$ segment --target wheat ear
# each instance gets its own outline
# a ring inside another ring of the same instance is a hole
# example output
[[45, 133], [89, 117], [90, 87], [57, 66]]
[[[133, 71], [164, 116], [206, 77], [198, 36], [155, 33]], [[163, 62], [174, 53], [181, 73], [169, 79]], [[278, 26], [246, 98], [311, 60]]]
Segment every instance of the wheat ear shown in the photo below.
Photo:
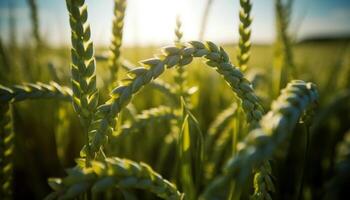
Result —
[[50, 82], [50, 84], [46, 84], [39, 82], [38, 82], [34, 84], [33, 83], [29, 83], [21, 85], [16, 85], [12, 87], [5, 87], [1, 85], [0, 86], [0, 102], [16, 102], [25, 100], [30, 99], [61, 99], [66, 101], [70, 101], [71, 100], [72, 92], [68, 87], [58, 85], [56, 82]]
[[[174, 104], [179, 105], [180, 105], [180, 102], [178, 97], [177, 94], [176, 88], [169, 84], [159, 79], [158, 79], [149, 83], [150, 87], [151, 87], [158, 90], [159, 91], [169, 98]], [[121, 65], [125, 70], [129, 71], [133, 70], [134, 66], [132, 63], [125, 59], [120, 59]]]
[[237, 59], [238, 63], [238, 67], [244, 72], [247, 68], [247, 64], [249, 60], [250, 54], [251, 43], [250, 41], [251, 31], [250, 27], [252, 20], [250, 14], [250, 13], [252, 6], [250, 0], [240, 0], [240, 8], [239, 17], [240, 21], [239, 28], [239, 41]]
[[[109, 65], [111, 74], [111, 83], [117, 81], [118, 79], [118, 71], [120, 67], [120, 60], [119, 60], [121, 52], [120, 49], [122, 44], [123, 34], [124, 20], [127, 1], [125, 0], [114, 0], [114, 17], [112, 27], [112, 39], [110, 49]], [[115, 83], [113, 83], [115, 88]]]
[[12, 199], [13, 169], [13, 161], [14, 141], [14, 137], [12, 115], [12, 111], [11, 107], [9, 103], [1, 103], [0, 108], [0, 195], [4, 200], [8, 200]]
[[[178, 89], [177, 90], [178, 96], [185, 98], [186, 101], [186, 95], [187, 97], [185, 90], [186, 85], [187, 73], [184, 68], [184, 66], [178, 66], [176, 72], [177, 72], [174, 78], [174, 79], [177, 84]], [[180, 48], [181, 48], [181, 42], [183, 35], [183, 33], [181, 29], [182, 24], [179, 15], [176, 20], [176, 25], [175, 30], [174, 32], [176, 37], [175, 42], [176, 46]]]
[[286, 5], [282, 0], [275, 0], [276, 22], [276, 28], [277, 36], [274, 49], [274, 68], [275, 72], [274, 91], [275, 95], [277, 96], [279, 90], [286, 85], [289, 80], [295, 78], [296, 74], [296, 70], [293, 58], [291, 42], [287, 32], [289, 24], [291, 8], [291, 2], [294, 0], [288, 0]]
[[[314, 84], [297, 80], [288, 84], [276, 101], [272, 103], [271, 111], [264, 116], [260, 122], [259, 128], [255, 129], [249, 133], [244, 142], [241, 143], [237, 155], [229, 160], [223, 170], [223, 174], [215, 179], [207, 188], [202, 196], [202, 199], [216, 199], [222, 197], [222, 191], [232, 179], [243, 185], [250, 174], [253, 167], [262, 166], [277, 151], [279, 146], [288, 139], [295, 125], [297, 124], [298, 120], [308, 107], [314, 105], [318, 98], [318, 93]], [[271, 188], [272, 190], [273, 185], [271, 180], [264, 180], [264, 182], [268, 184], [266, 189]]]
[[85, 166], [85, 162], [83, 159], [79, 161], [78, 166], [72, 169], [68, 170], [68, 176], [62, 179], [50, 179], [48, 184], [56, 191], [49, 195], [47, 199], [73, 199], [77, 197], [90, 189], [94, 193], [106, 191], [106, 190], [111, 188], [126, 189], [134, 188], [149, 191], [155, 194], [162, 199], [177, 200], [183, 199], [183, 195], [177, 189], [175, 185], [166, 180], [160, 175], [155, 172], [151, 167], [144, 163], [137, 163], [130, 160], [117, 158], [107, 158], [102, 162], [92, 161], [90, 167]]
[[36, 46], [38, 47], [41, 43], [41, 39], [39, 31], [39, 21], [37, 5], [37, 1], [35, 0], [28, 0], [28, 3], [30, 8], [30, 12], [32, 27], [32, 33], [35, 40]]
[[94, 122], [92, 123], [89, 131], [90, 137], [91, 153], [96, 153], [106, 141], [108, 137], [108, 135], [112, 133], [116, 122], [115, 120], [120, 111], [130, 102], [133, 95], [139, 91], [142, 87], [161, 75], [164, 71], [165, 67], [170, 68], [176, 65], [184, 66], [192, 62], [193, 57], [204, 57], [208, 60], [206, 65], [213, 67], [218, 73], [222, 75], [232, 89], [242, 101], [242, 106], [245, 112], [248, 121], [252, 127], [256, 126], [263, 113], [263, 109], [259, 102], [258, 98], [255, 94], [249, 81], [245, 78], [241, 71], [230, 63], [228, 56], [224, 49], [217, 47], [214, 43], [210, 42], [204, 43], [196, 41], [192, 41], [186, 45], [187, 47], [177, 48], [179, 47], [173, 46], [167, 47], [162, 50], [163, 54], [159, 56], [161, 58], [152, 58], [141, 62], [146, 67], [141, 67], [135, 68], [129, 72], [130, 78], [124, 81], [124, 85], [119, 86], [111, 92], [111, 99], [103, 105], [98, 108], [94, 118]]
[[[67, 8], [69, 12], [69, 18], [71, 30], [71, 40], [72, 44], [71, 53], [72, 63], [71, 67], [72, 81], [73, 98], [72, 98], [74, 109], [78, 114], [80, 118], [86, 133], [86, 138], [87, 148], [89, 149], [87, 129], [90, 125], [96, 108], [98, 104], [98, 91], [96, 87], [96, 82], [94, 50], [92, 41], [90, 39], [91, 35], [90, 26], [87, 21], [88, 15], [85, 0], [66, 0]], [[87, 154], [87, 162], [89, 159], [91, 155]]]

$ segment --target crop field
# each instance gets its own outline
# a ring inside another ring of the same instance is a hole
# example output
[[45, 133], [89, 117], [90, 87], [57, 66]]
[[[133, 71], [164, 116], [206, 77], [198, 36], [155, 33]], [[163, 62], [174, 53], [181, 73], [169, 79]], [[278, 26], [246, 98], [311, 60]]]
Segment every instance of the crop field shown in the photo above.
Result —
[[257, 0], [237, 0], [239, 15], [234, 19], [238, 22], [237, 33], [237, 42], [226, 42], [206, 41], [203, 36], [210, 6], [219, 1], [205, 0], [200, 39], [185, 41], [183, 23], [187, 21], [180, 16], [174, 18], [173, 39], [165, 46], [149, 45], [124, 45], [123, 38], [130, 33], [125, 31], [124, 24], [129, 11], [128, 0], [113, 0], [113, 14], [110, 40], [108, 45], [96, 45], [93, 41], [94, 28], [90, 24], [89, 6], [85, 0], [65, 0], [70, 39], [67, 44], [55, 47], [48, 43], [40, 28], [39, 1], [27, 0], [31, 34], [26, 36], [27, 43], [16, 42], [16, 32], [10, 27], [10, 37], [0, 38], [0, 199], [74, 199], [85, 200], [112, 199], [228, 200], [248, 199], [259, 200], [282, 199], [290, 200], [313, 199], [348, 199], [350, 190], [350, 40], [346, 38], [296, 40], [293, 34], [289, 31], [293, 0], [271, 0], [274, 12], [274, 40], [270, 43], [253, 43], [252, 36], [254, 19], [251, 13]]

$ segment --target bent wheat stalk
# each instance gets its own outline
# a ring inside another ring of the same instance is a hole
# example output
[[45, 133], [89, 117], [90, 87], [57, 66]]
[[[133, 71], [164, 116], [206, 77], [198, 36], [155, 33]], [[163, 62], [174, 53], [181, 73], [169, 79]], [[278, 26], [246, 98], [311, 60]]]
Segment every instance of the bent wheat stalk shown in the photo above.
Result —
[[[259, 123], [259, 127], [249, 133], [244, 142], [240, 143], [240, 148], [236, 156], [231, 158], [227, 163], [223, 170], [223, 174], [215, 179], [206, 189], [201, 198], [204, 199], [220, 199], [223, 194], [221, 193], [232, 179], [241, 184], [245, 183], [253, 167], [260, 166], [276, 152], [281, 143], [285, 142], [289, 137], [298, 120], [308, 107], [314, 105], [318, 98], [318, 93], [314, 84], [301, 81], [293, 81], [289, 83], [277, 100], [273, 102], [271, 111], [266, 114]], [[257, 194], [252, 197], [259, 199], [260, 194]], [[267, 183], [271, 183], [267, 187], [272, 187], [272, 183], [270, 179]]]
[[50, 179], [49, 184], [55, 191], [48, 196], [47, 199], [73, 199], [83, 194], [90, 189], [95, 193], [106, 191], [107, 189], [114, 188], [123, 190], [132, 188], [146, 190], [151, 192], [163, 199], [175, 200], [179, 200], [183, 199], [183, 195], [177, 189], [175, 185], [166, 180], [160, 175], [155, 172], [151, 167], [144, 163], [137, 163], [126, 159], [122, 159], [115, 157], [111, 158], [106, 158], [104, 162], [91, 161], [91, 167], [85, 166], [85, 162], [83, 159], [79, 161], [78, 166], [72, 169], [68, 170], [68, 176], [62, 179]]
[[[179, 105], [180, 105], [180, 101], [177, 95], [176, 88], [169, 84], [159, 79], [158, 79], [149, 83], [150, 87], [151, 87], [159, 91], [168, 97], [174, 104]], [[125, 70], [129, 71], [133, 69], [134, 67], [134, 65], [125, 59], [120, 59], [121, 65]]]
[[112, 132], [116, 122], [115, 120], [120, 111], [130, 102], [133, 95], [139, 91], [144, 86], [159, 76], [164, 72], [165, 67], [170, 68], [176, 65], [182, 66], [191, 63], [194, 57], [205, 57], [208, 61], [206, 62], [208, 66], [215, 68], [218, 73], [222, 75], [232, 89], [242, 101], [242, 106], [245, 112], [248, 121], [252, 127], [256, 126], [263, 113], [263, 109], [259, 102], [258, 98], [255, 94], [249, 81], [245, 78], [241, 71], [230, 63], [227, 53], [221, 48], [217, 47], [214, 43], [210, 42], [205, 43], [194, 41], [187, 44], [186, 47], [180, 48], [173, 46], [167, 47], [162, 50], [163, 54], [159, 56], [161, 58], [154, 58], [142, 61], [142, 64], [146, 67], [141, 67], [135, 68], [129, 72], [130, 78], [124, 81], [124, 84], [114, 89], [111, 93], [111, 99], [107, 102], [98, 108], [93, 121], [89, 130], [90, 139], [89, 144], [91, 147], [91, 153], [96, 153], [105, 142], [107, 138]]
[[56, 82], [50, 82], [50, 84], [46, 84], [39, 82], [38, 82], [34, 84], [32, 83], [28, 83], [21, 85], [16, 85], [8, 88], [1, 85], [0, 86], [0, 102], [17, 102], [29, 99], [61, 99], [67, 101], [71, 101], [72, 93], [71, 89], [67, 87], [58, 85]]

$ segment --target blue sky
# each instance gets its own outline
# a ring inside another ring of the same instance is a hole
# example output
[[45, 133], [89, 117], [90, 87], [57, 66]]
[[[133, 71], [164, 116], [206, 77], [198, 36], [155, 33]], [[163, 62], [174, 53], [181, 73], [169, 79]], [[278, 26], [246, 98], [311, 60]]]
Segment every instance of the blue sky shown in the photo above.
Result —
[[[148, 45], [157, 45], [172, 42], [176, 15], [180, 13], [183, 23], [184, 39], [189, 40], [198, 39], [199, 29], [201, 18], [206, 0], [129, 0], [125, 24], [125, 34], [124, 41], [126, 45], [133, 45], [137, 44]], [[295, 0], [292, 21], [291, 32], [299, 30], [297, 36], [300, 38], [324, 35], [334, 35], [345, 34], [350, 35], [350, 0]], [[233, 42], [237, 41], [238, 35], [237, 31], [238, 23], [238, 0], [214, 0], [212, 9], [210, 13], [208, 25], [208, 30], [205, 35], [205, 39], [221, 43], [226, 42]], [[46, 40], [55, 45], [62, 44], [68, 44], [70, 35], [69, 29], [68, 18], [64, 0], [37, 0], [39, 5], [40, 27], [41, 34]], [[86, 0], [88, 5], [89, 19], [92, 29], [93, 41], [100, 45], [105, 45], [109, 43], [113, 5], [113, 0]], [[254, 20], [252, 26], [252, 38], [253, 42], [265, 43], [273, 41], [274, 37], [274, 13], [273, 0], [252, 0], [253, 4], [252, 15]], [[30, 27], [29, 12], [26, 0], [0, 0], [0, 30], [1, 36], [4, 40], [8, 40], [8, 18], [9, 14], [8, 9], [8, 1], [15, 2], [15, 11], [18, 35], [18, 40], [23, 41], [28, 41], [29, 37], [24, 35], [30, 34]]]

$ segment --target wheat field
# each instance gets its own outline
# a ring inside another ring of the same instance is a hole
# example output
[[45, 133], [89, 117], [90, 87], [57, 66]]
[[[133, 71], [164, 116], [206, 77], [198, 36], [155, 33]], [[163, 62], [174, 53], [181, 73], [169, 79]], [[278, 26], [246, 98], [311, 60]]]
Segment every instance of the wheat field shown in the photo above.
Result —
[[163, 47], [153, 46], [123, 46], [124, 36], [131, 33], [124, 31], [125, 18], [129, 12], [127, 0], [113, 0], [112, 36], [108, 46], [98, 46], [93, 43], [92, 35], [95, 30], [90, 25], [91, 18], [86, 0], [65, 0], [70, 32], [69, 46], [54, 47], [49, 45], [40, 29], [40, 1], [28, 0], [26, 5], [30, 11], [30, 43], [18, 44], [12, 32], [13, 38], [0, 39], [0, 199], [118, 199], [227, 200], [250, 199], [262, 200], [279, 199], [347, 199], [349, 193], [350, 175], [350, 54], [349, 39], [297, 41], [289, 30], [293, 0], [273, 0], [275, 38], [272, 44], [256, 44], [252, 41], [253, 23], [252, 11], [255, 1], [247, 0], [237, 0], [239, 7], [237, 34], [237, 44], [205, 41], [210, 7], [216, 3], [212, 0], [203, 1], [204, 13], [200, 26], [199, 39], [188, 41], [184, 40], [183, 22], [187, 21], [180, 16], [174, 18], [173, 41]]

